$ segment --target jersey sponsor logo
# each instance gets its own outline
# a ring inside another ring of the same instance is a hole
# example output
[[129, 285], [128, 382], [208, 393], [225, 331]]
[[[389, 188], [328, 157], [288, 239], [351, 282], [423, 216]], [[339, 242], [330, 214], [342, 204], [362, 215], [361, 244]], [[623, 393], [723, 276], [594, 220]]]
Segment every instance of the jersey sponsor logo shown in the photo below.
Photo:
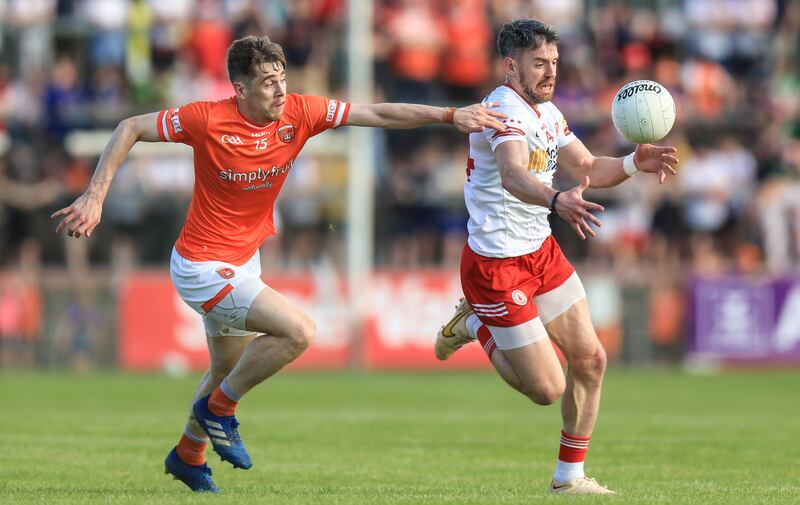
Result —
[[180, 118], [178, 113], [179, 109], [175, 109], [170, 116], [170, 122], [175, 133], [183, 132], [180, 122]]
[[551, 147], [546, 150], [535, 148], [529, 152], [529, 156], [528, 171], [536, 173], [542, 173], [557, 169], [557, 148]]
[[517, 305], [524, 306], [527, 302], [528, 300], [525, 294], [520, 290], [514, 290], [512, 293], [512, 299]]
[[240, 137], [235, 135], [228, 135], [226, 134], [221, 136], [221, 139], [222, 143], [226, 143], [236, 145], [244, 145], [244, 143]]
[[260, 189], [269, 189], [273, 187], [273, 183], [271, 179], [288, 173], [293, 165], [295, 159], [291, 159], [285, 165], [281, 166], [274, 165], [268, 169], [260, 167], [255, 170], [244, 172], [237, 172], [230, 168], [219, 172], [218, 177], [223, 181], [238, 183], [244, 183], [248, 185], [242, 188], [243, 191], [250, 191]]
[[234, 270], [228, 267], [221, 267], [217, 269], [216, 270], [216, 271], [221, 277], [225, 279], [229, 279], [234, 278], [235, 274]]
[[329, 99], [327, 108], [326, 121], [329, 122], [333, 121], [337, 108], [338, 104], [337, 100]]
[[285, 143], [288, 143], [292, 141], [294, 137], [294, 129], [295, 131], [294, 125], [290, 124], [282, 126], [278, 128], [277, 133], [280, 140]]

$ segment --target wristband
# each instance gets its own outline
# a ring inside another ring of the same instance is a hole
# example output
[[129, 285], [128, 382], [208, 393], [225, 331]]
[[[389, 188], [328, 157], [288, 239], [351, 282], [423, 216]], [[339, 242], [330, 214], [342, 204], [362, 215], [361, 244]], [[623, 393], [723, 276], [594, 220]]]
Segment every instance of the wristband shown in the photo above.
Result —
[[455, 107], [447, 107], [444, 112], [442, 117], [442, 121], [443, 123], [452, 124], [454, 123], [454, 116], [456, 109]]
[[636, 167], [634, 159], [635, 152], [633, 152], [623, 158], [623, 169], [626, 175], [628, 175], [630, 178], [641, 171]]
[[550, 213], [555, 212], [555, 208], [558, 196], [562, 193], [559, 191], [557, 191], [552, 198], [550, 208]]

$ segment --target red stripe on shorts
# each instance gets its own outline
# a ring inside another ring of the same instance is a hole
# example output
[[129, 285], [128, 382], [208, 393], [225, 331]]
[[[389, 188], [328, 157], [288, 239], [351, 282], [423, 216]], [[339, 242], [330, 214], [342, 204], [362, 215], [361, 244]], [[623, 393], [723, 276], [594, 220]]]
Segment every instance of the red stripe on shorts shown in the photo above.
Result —
[[233, 286], [230, 284], [226, 284], [221, 290], [210, 299], [201, 305], [204, 312], [208, 313], [212, 309], [228, 294], [233, 290]]

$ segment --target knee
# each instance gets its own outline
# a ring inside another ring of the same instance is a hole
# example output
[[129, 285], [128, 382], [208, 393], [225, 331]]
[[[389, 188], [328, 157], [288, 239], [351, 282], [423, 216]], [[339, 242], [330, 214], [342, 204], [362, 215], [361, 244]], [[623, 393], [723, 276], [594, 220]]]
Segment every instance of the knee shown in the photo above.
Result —
[[292, 354], [299, 356], [311, 346], [316, 336], [316, 326], [313, 320], [307, 316], [303, 316], [289, 333], [287, 337]]
[[565, 380], [563, 376], [558, 376], [529, 388], [525, 388], [524, 393], [530, 400], [539, 405], [550, 405], [556, 402], [564, 393], [566, 385]]
[[587, 354], [576, 359], [570, 364], [570, 368], [576, 378], [591, 382], [601, 382], [607, 366], [607, 356], [605, 351], [599, 344], [595, 350]]

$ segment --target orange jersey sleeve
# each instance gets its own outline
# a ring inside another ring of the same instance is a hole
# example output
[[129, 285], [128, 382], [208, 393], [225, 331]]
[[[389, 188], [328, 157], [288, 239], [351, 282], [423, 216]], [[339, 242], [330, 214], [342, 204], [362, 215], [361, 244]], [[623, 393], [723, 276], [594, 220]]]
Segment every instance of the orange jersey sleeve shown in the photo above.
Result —
[[193, 146], [201, 141], [207, 130], [210, 102], [193, 102], [181, 107], [165, 109], [160, 112], [157, 119], [159, 136], [163, 142], [178, 142]]
[[311, 95], [300, 95], [303, 110], [303, 114], [311, 131], [310, 136], [316, 135], [328, 129], [334, 129], [346, 125], [346, 123], [350, 108], [350, 103], [341, 101], [334, 99]]

